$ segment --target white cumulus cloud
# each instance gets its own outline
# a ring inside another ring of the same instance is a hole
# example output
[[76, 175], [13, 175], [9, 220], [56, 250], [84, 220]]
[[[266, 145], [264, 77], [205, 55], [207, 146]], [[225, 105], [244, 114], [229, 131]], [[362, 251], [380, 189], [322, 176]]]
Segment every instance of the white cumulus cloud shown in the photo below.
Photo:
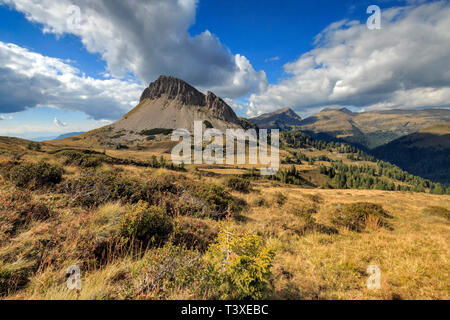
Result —
[[81, 111], [95, 119], [117, 119], [135, 105], [143, 89], [141, 85], [133, 82], [115, 79], [95, 79], [84, 75], [77, 69], [60, 59], [44, 56], [13, 44], [0, 42], [0, 112], [5, 113], [19, 112], [29, 108], [40, 106], [46, 106], [63, 109]]
[[56, 126], [56, 127], [61, 128], [67, 127], [68, 126], [67, 123], [61, 121], [56, 118], [55, 117], [53, 121]]
[[130, 72], [145, 84], [156, 79], [160, 74], [176, 76], [204, 90], [211, 90], [223, 97], [236, 98], [266, 88], [268, 79], [263, 71], [256, 72], [247, 58], [238, 54], [232, 54], [229, 49], [222, 44], [218, 38], [207, 30], [200, 34], [191, 37], [188, 30], [195, 21], [197, 0], [77, 0], [40, 0], [0, 0], [26, 15], [28, 20], [42, 24], [44, 32], [60, 35], [68, 33], [78, 36], [88, 51], [100, 54], [107, 64], [107, 70], [113, 77], [120, 78]]
[[303, 115], [322, 106], [337, 105], [363, 107], [367, 110], [377, 108], [399, 108], [450, 107], [450, 4], [446, 1], [426, 4], [393, 8], [382, 10], [382, 30], [369, 30], [364, 22], [343, 20], [333, 23], [316, 37], [314, 49], [304, 54], [297, 60], [285, 65], [286, 78], [277, 84], [271, 85], [264, 92], [251, 95], [249, 102], [248, 115], [254, 115], [284, 107], [292, 107]]

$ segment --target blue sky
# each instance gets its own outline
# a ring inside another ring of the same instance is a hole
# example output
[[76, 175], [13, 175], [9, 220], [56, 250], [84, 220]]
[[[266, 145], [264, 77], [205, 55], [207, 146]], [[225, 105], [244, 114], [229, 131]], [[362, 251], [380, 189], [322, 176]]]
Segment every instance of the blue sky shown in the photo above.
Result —
[[[447, 1], [340, 1], [330, 0], [304, 1], [166, 0], [98, 1], [95, 6], [84, 0], [43, 1], [37, 4], [27, 0], [0, 0], [0, 88], [0, 134], [29, 138], [56, 136], [65, 132], [89, 130], [113, 121], [135, 105], [143, 88], [163, 73], [180, 77], [202, 90], [211, 90], [226, 99], [239, 115], [250, 116], [288, 106], [304, 117], [332, 104], [354, 109], [448, 107], [450, 92], [448, 41], [450, 34]], [[382, 28], [371, 32], [365, 25], [368, 16], [365, 9], [372, 4], [379, 5], [382, 15]], [[80, 14], [76, 24], [68, 23], [75, 16], [66, 9], [72, 6], [79, 8]], [[434, 33], [437, 37], [420, 37], [422, 33]], [[403, 60], [418, 61], [417, 65], [405, 64]], [[421, 52], [424, 45], [430, 48], [428, 52]], [[320, 33], [321, 41], [315, 41]]]
[[[369, 16], [365, 13], [367, 6], [365, 1], [340, 1], [326, 0], [306, 1], [290, 0], [272, 1], [268, 0], [226, 1], [207, 0], [199, 2], [196, 24], [189, 30], [193, 34], [197, 34], [207, 29], [218, 36], [222, 42], [249, 58], [256, 70], [264, 69], [270, 83], [274, 83], [283, 75], [282, 64], [293, 60], [313, 47], [313, 38], [331, 23], [345, 18], [354, 19], [363, 19]], [[268, 59], [279, 57], [279, 60], [270, 62]]]

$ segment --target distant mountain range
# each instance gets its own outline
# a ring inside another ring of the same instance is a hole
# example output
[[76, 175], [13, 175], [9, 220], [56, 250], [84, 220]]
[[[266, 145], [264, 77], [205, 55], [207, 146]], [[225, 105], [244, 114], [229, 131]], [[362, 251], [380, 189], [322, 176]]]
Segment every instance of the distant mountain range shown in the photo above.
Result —
[[324, 134], [372, 149], [392, 141], [402, 136], [408, 135], [427, 127], [446, 122], [450, 122], [450, 110], [442, 109], [408, 110], [389, 110], [354, 113], [345, 108], [328, 108], [302, 121], [300, 128], [301, 130]]
[[41, 137], [33, 138], [29, 139], [32, 141], [39, 142], [45, 141], [58, 140], [70, 137], [79, 135], [85, 133], [83, 132], [70, 132], [72, 133], [68, 133], [57, 136]]
[[356, 113], [344, 108], [326, 108], [320, 112], [303, 120], [290, 109], [283, 109], [254, 118], [249, 119], [262, 128], [277, 128], [282, 129], [291, 128], [295, 128], [325, 140], [338, 140], [348, 142], [362, 147], [368, 149], [372, 149], [392, 141], [398, 138], [418, 131], [427, 127], [443, 123], [450, 122], [450, 110], [444, 109], [406, 110], [389, 110], [362, 112]]

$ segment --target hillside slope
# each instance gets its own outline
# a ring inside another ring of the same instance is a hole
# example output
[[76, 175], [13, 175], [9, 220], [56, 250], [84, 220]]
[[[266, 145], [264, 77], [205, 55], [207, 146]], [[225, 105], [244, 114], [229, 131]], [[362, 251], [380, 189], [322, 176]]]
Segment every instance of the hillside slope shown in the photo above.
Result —
[[[282, 132], [283, 150], [292, 153], [290, 164], [283, 164], [279, 176], [272, 179], [262, 177], [249, 166], [190, 166], [175, 168], [160, 154], [149, 155], [156, 150], [125, 150], [107, 149], [102, 151], [55, 149], [52, 143], [46, 142], [37, 150], [28, 150], [28, 141], [0, 137], [0, 299], [126, 299], [249, 299], [384, 299], [448, 299], [448, 264], [449, 210], [450, 196], [425, 193], [376, 190], [325, 189], [313, 188], [329, 178], [319, 172], [319, 168], [336, 166], [335, 177], [352, 175], [357, 179], [370, 175], [381, 180], [391, 179], [375, 170], [379, 163], [364, 160], [364, 155], [347, 146], [315, 141], [298, 132]], [[73, 265], [79, 266], [82, 273], [82, 287], [80, 291], [68, 290], [65, 285], [67, 268]], [[251, 278], [262, 264], [264, 282], [245, 291], [233, 284], [243, 276]], [[367, 290], [368, 265], [378, 265], [382, 272], [382, 290]], [[229, 265], [241, 267], [223, 277], [225, 250], [231, 250]], [[25, 153], [20, 160], [9, 158], [13, 147]], [[412, 183], [414, 179], [394, 182], [401, 185]], [[365, 170], [363, 174], [356, 174], [357, 167]], [[353, 165], [350, 171], [340, 164]], [[224, 237], [224, 230], [232, 236]], [[333, 178], [330, 183], [341, 181]]]
[[405, 136], [372, 150], [372, 154], [378, 158], [395, 164], [413, 174], [436, 181], [450, 184], [450, 124], [442, 124], [423, 129], [418, 132]]

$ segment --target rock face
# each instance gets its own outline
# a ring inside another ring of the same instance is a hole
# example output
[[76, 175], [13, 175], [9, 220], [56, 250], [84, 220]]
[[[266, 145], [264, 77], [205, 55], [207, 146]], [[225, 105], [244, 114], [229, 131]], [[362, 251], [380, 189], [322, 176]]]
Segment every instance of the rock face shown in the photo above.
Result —
[[205, 95], [184, 81], [171, 76], [161, 76], [147, 87], [142, 94], [139, 105], [132, 110], [112, 125], [115, 131], [130, 132], [139, 132], [156, 128], [173, 129], [186, 129], [192, 131], [195, 120], [207, 122], [217, 129], [224, 130], [227, 128], [241, 128], [240, 121], [232, 109], [220, 98], [210, 92]]
[[302, 119], [292, 109], [288, 108], [284, 108], [271, 113], [267, 113], [251, 119], [250, 120], [261, 128], [266, 129], [293, 129], [300, 125]]
[[182, 80], [169, 76], [160, 76], [156, 81], [150, 84], [148, 88], [145, 89], [141, 96], [140, 101], [141, 102], [146, 99], [154, 100], [160, 98], [164, 95], [170, 100], [178, 99], [181, 102], [186, 105], [205, 105], [205, 96], [187, 83]]

